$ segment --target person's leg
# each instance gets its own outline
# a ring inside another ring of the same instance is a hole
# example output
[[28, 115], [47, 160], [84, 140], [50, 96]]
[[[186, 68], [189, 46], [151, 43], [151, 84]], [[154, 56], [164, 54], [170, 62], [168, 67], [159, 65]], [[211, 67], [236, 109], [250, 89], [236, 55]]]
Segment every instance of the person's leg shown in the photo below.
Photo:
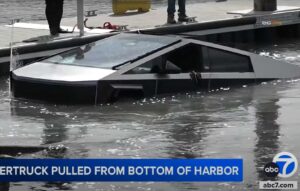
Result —
[[179, 8], [178, 13], [179, 11], [179, 15], [185, 15], [186, 14], [186, 10], [185, 7], [186, 1], [184, 0], [178, 0], [178, 4]]
[[174, 18], [174, 14], [176, 10], [175, 7], [175, 1], [177, 0], [168, 0], [168, 8], [167, 10], [168, 14], [168, 18], [167, 22], [170, 24], [172, 24], [176, 23], [175, 19]]
[[59, 32], [61, 31], [60, 27], [61, 19], [62, 21], [63, 12], [63, 8], [64, 0], [56, 0], [57, 4], [57, 9], [56, 22], [56, 26]]
[[55, 2], [54, 0], [45, 0], [46, 4], [46, 8], [45, 12], [49, 27], [50, 31], [50, 34], [53, 35], [57, 35], [58, 32], [56, 27], [55, 24], [56, 7]]
[[186, 5], [185, 7], [186, 3], [186, 0], [178, 0], [178, 7], [179, 5], [178, 16], [179, 18], [177, 19], [181, 22], [186, 22], [187, 20], [186, 9]]
[[58, 30], [59, 33], [71, 33], [71, 31], [65, 30], [60, 27], [61, 22], [63, 15], [64, 0], [56, 0], [57, 2], [57, 9], [56, 22], [56, 26]]
[[176, 10], [175, 8], [175, 4], [176, 0], [168, 0], [168, 7], [167, 11], [169, 15], [173, 14], [173, 16]]

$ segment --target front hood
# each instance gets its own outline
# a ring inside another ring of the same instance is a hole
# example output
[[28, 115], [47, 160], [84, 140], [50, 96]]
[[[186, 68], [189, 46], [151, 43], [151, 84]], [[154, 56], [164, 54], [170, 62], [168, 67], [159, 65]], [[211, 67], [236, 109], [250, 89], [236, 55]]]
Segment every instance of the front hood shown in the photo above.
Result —
[[115, 72], [115, 70], [107, 69], [94, 68], [90, 67], [86, 67], [70, 65], [64, 65], [49, 63], [38, 62], [30, 65], [25, 66], [21, 68], [17, 69], [12, 72], [15, 76], [19, 77], [30, 78], [39, 80], [60, 81], [72, 82], [81, 81], [79, 82], [88, 81], [96, 81], [101, 79]]

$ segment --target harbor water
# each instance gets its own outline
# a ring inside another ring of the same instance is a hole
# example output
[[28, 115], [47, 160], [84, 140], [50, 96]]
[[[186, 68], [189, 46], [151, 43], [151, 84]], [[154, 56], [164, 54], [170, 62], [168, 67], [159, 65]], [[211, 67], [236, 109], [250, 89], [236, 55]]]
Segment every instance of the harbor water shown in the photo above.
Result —
[[[64, 147], [68, 149], [53, 153], [41, 152], [32, 154], [20, 153], [20, 158], [177, 158], [244, 158], [244, 183], [152, 183], [92, 183], [11, 183], [11, 190], [127, 190], [207, 190], [208, 186], [213, 190], [256, 190], [258, 181], [263, 179], [262, 168], [266, 163], [271, 161], [273, 156], [282, 151], [288, 151], [300, 158], [298, 139], [300, 135], [300, 125], [298, 113], [300, 106], [300, 80], [296, 79], [269, 81], [253, 85], [243, 85], [239, 87], [225, 87], [207, 92], [200, 92], [177, 94], [139, 100], [131, 100], [110, 105], [85, 106], [55, 105], [35, 101], [15, 99], [9, 95], [9, 78], [2, 78], [0, 84], [0, 145], [45, 146]], [[300, 41], [288, 41], [266, 46], [251, 46], [251, 51], [280, 60], [300, 65]], [[299, 181], [300, 173], [292, 178]]]
[[[126, 190], [157, 191], [172, 190], [177, 191], [206, 190], [258, 190], [258, 181], [263, 180], [262, 170], [265, 164], [271, 161], [274, 155], [282, 151], [292, 152], [299, 160], [300, 150], [298, 139], [300, 135], [300, 124], [298, 111], [300, 110], [300, 79], [278, 80], [249, 85], [243, 84], [238, 87], [224, 87], [207, 92], [189, 92], [137, 100], [130, 100], [104, 105], [56, 105], [43, 102], [13, 98], [10, 94], [8, 77], [0, 77], [0, 146], [51, 146], [64, 149], [58, 149], [54, 152], [43, 151], [35, 153], [19, 153], [18, 158], [244, 158], [244, 183], [157, 183], [151, 182], [141, 183], [137, 182], [115, 183], [83, 182], [61, 182], [57, 183], [41, 182], [21, 182], [11, 183], [11, 191], [39, 191], [70, 190], [79, 191]], [[300, 66], [300, 40], [286, 40], [266, 45], [249, 45], [248, 50], [264, 56], [295, 64]], [[24, 9], [25, 20], [42, 19], [43, 0], [29, 0], [23, 1], [9, 0], [10, 3], [0, 2], [1, 10], [4, 6], [11, 7], [13, 3], [20, 8], [26, 3], [28, 10]], [[36, 9], [36, 16], [31, 16], [28, 3], [32, 3]], [[8, 13], [0, 22], [5, 23], [7, 19], [22, 13]], [[300, 181], [300, 171], [289, 180]], [[75, 1], [65, 0], [66, 4], [71, 4], [75, 5]], [[157, 1], [155, 6], [159, 6], [166, 1]], [[105, 8], [105, 1], [96, 1], [100, 4]], [[73, 10], [68, 12], [69, 16], [73, 16]], [[97, 0], [90, 0], [86, 2], [92, 2]]]

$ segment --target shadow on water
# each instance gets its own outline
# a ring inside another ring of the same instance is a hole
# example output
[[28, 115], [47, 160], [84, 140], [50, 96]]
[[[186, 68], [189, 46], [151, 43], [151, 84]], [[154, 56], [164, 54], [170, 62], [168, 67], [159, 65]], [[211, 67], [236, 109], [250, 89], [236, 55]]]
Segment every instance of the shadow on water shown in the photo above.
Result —
[[9, 91], [9, 79], [6, 77], [1, 76], [0, 79], [0, 104], [1, 104], [7, 101], [10, 101], [9, 98], [10, 93], [9, 93], [8, 89]]
[[[268, 88], [262, 91], [264, 95], [268, 95], [269, 97], [262, 96], [262, 99], [259, 94], [257, 97], [257, 102], [254, 104], [256, 109], [255, 118], [256, 116], [255, 132], [257, 137], [256, 142], [254, 149], [255, 160], [255, 164], [257, 171], [258, 176], [258, 180], [270, 180], [263, 171], [264, 167], [267, 163], [272, 162], [273, 158], [276, 154], [280, 152], [280, 138], [281, 134], [280, 132], [281, 128], [277, 121], [279, 117], [279, 111], [281, 108], [279, 104], [280, 100], [277, 88], [268, 86]], [[250, 46], [248, 46], [248, 51], [275, 59], [291, 63], [296, 65], [300, 65], [299, 49], [300, 45], [300, 41], [293, 39], [288, 39], [284, 40], [278, 41], [267, 45], [261, 46], [253, 44]], [[287, 89], [288, 85], [284, 88]]]
[[[173, 125], [165, 131], [169, 131], [168, 137], [169, 139], [169, 144], [166, 149], [168, 154], [168, 158], [183, 158], [187, 159], [198, 158], [207, 158], [207, 137], [213, 136], [213, 130], [220, 131], [226, 127], [219, 124], [226, 123], [227, 119], [221, 115], [214, 115], [215, 113], [220, 112], [222, 113], [237, 107], [246, 107], [252, 100], [252, 88], [250, 88], [245, 97], [241, 97], [238, 95], [242, 92], [234, 90], [230, 94], [231, 98], [227, 99], [224, 102], [220, 101], [226, 94], [225, 92], [213, 93], [209, 95], [199, 96], [191, 96], [194, 97], [185, 101], [168, 109], [170, 114], [171, 112], [173, 116], [159, 122], [165, 124], [170, 124], [171, 120]], [[228, 190], [223, 187], [217, 186], [217, 184], [197, 183], [171, 183], [167, 190], [207, 190], [209, 187], [214, 190], [220, 189], [223, 190]], [[234, 102], [237, 97], [242, 100], [239, 102]]]
[[63, 142], [63, 141], [68, 139], [68, 130], [66, 127], [66, 125], [64, 119], [58, 119], [54, 120], [54, 121], [47, 117], [42, 118], [44, 119], [45, 128], [43, 130], [43, 144], [51, 144]]
[[[255, 107], [256, 109], [255, 116], [256, 114], [256, 127], [255, 131], [257, 139], [254, 149], [255, 161], [255, 165], [257, 170], [258, 176], [258, 180], [267, 180], [269, 179], [265, 174], [263, 170], [264, 167], [267, 163], [272, 162], [274, 155], [278, 153], [280, 145], [279, 141], [280, 131], [280, 127], [276, 121], [278, 118], [278, 111], [280, 108], [277, 102], [279, 102], [279, 98], [274, 97], [266, 101], [258, 101]], [[276, 92], [273, 93], [276, 95]]]

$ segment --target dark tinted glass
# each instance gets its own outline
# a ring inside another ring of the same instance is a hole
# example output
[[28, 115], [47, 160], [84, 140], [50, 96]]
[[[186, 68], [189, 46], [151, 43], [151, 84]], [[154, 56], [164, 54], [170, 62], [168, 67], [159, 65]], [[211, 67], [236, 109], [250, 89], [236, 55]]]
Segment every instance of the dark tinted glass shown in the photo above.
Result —
[[97, 42], [93, 44], [91, 44], [78, 48], [72, 50], [50, 58], [44, 61], [48, 62], [60, 64], [66, 64], [84, 66], [94, 67], [101, 68], [110, 68], [135, 60], [148, 54], [152, 52], [167, 46], [174, 43], [179, 42], [179, 38], [156, 36], [145, 35], [125, 34], [121, 34]]
[[[206, 60], [206, 62], [209, 62], [208, 68], [205, 68], [210, 72], [253, 72], [253, 70], [251, 66], [250, 60], [248, 56], [241, 55], [222, 50], [211, 48], [207, 48], [208, 56], [209, 61]], [[204, 66], [206, 66], [205, 63]]]

